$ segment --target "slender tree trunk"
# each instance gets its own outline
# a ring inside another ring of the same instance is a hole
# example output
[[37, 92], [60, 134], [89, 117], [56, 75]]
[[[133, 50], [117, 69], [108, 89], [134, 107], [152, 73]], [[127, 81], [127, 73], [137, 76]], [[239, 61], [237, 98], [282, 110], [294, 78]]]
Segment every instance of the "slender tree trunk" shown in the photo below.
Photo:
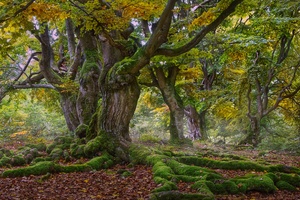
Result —
[[156, 68], [156, 74], [158, 86], [162, 94], [164, 100], [168, 106], [170, 110], [170, 123], [169, 127], [170, 133], [170, 140], [174, 142], [178, 142], [180, 140], [184, 139], [184, 132], [183, 128], [184, 122], [184, 109], [182, 100], [178, 94], [177, 93], [175, 89], [176, 76], [177, 76], [179, 70], [178, 67], [169, 67], [168, 76], [166, 77], [162, 68]]
[[205, 111], [200, 111], [199, 116], [199, 124], [201, 139], [203, 140], [207, 140], [208, 138], [207, 131], [206, 120], [206, 116], [207, 110], [203, 110]]
[[187, 118], [189, 134], [189, 138], [191, 138], [193, 140], [202, 138], [202, 137], [200, 129], [200, 117], [196, 110], [193, 106], [189, 105], [185, 108], [185, 114]]
[[[74, 132], [79, 125], [80, 124], [76, 108], [76, 94], [65, 93], [61, 93], [60, 98], [60, 102], [68, 128], [70, 131]], [[82, 135], [78, 136], [81, 137], [82, 137]]]
[[251, 130], [250, 133], [252, 136], [250, 143], [254, 145], [252, 146], [256, 147], [257, 147], [257, 146], [260, 142], [260, 119], [257, 117], [251, 117], [250, 122], [251, 120], [250, 128], [251, 126]]

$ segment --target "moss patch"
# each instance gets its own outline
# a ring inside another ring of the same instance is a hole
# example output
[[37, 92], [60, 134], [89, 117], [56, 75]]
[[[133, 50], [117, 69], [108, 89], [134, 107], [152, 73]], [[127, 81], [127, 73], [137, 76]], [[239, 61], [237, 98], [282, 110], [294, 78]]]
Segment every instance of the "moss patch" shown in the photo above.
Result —
[[292, 185], [284, 181], [278, 181], [276, 184], [277, 188], [281, 190], [295, 191], [297, 190], [296, 187], [295, 187]]
[[19, 177], [33, 175], [43, 175], [49, 172], [53, 173], [56, 172], [57, 172], [57, 166], [51, 161], [43, 161], [45, 162], [40, 162], [32, 166], [27, 167], [25, 168], [21, 168], [9, 170], [7, 170], [3, 172], [2, 177]]
[[263, 176], [256, 176], [248, 178], [249, 177], [244, 177], [232, 179], [240, 188], [240, 191], [244, 193], [244, 192], [249, 191], [255, 191], [264, 192], [268, 193], [276, 191], [276, 188], [272, 179], [265, 175]]

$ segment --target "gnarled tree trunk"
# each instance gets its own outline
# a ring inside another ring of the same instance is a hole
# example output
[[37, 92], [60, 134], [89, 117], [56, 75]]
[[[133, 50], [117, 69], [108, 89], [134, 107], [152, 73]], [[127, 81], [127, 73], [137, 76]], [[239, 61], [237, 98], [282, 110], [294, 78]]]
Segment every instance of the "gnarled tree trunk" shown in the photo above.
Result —
[[175, 85], [176, 77], [179, 71], [178, 67], [169, 67], [168, 76], [166, 77], [162, 68], [156, 68], [157, 85], [161, 92], [164, 100], [168, 106], [170, 110], [170, 123], [169, 127], [170, 135], [170, 140], [174, 142], [178, 142], [178, 141], [183, 139], [184, 137], [184, 108], [182, 100], [175, 90]]

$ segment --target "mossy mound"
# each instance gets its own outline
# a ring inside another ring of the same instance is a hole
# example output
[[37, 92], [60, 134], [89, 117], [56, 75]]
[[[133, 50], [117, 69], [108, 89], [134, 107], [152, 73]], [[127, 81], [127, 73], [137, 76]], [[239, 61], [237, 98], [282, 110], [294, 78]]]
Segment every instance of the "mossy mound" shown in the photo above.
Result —
[[26, 144], [25, 146], [30, 148], [33, 149], [37, 149], [39, 151], [46, 151], [47, 147], [45, 143], [39, 143], [35, 144]]
[[276, 187], [281, 190], [296, 191], [297, 189], [297, 188], [290, 184], [284, 181], [279, 181], [276, 183]]
[[10, 158], [5, 155], [1, 157], [3, 158], [0, 159], [0, 167], [6, 166], [10, 166]]
[[0, 148], [0, 159], [4, 156], [10, 157], [13, 153], [9, 150], [4, 148]]
[[75, 143], [73, 144], [71, 144], [70, 147], [70, 155], [75, 158], [80, 158], [85, 157], [84, 148], [85, 145], [83, 144], [79, 145]]
[[187, 164], [191, 164], [199, 166], [206, 167], [210, 168], [217, 169], [240, 170], [247, 170], [264, 171], [268, 169], [269, 168], [258, 164], [254, 162], [245, 161], [241, 160], [226, 161], [212, 160], [214, 159], [203, 158], [195, 156], [184, 156], [178, 158], [178, 161]]
[[244, 176], [246, 177], [236, 178], [232, 179], [232, 181], [236, 183], [239, 187], [240, 192], [244, 193], [248, 191], [257, 191], [261, 192], [270, 193], [276, 191], [276, 187], [272, 179], [265, 175], [261, 176], [256, 176], [250, 177]]
[[62, 149], [63, 150], [69, 149], [71, 144], [74, 142], [74, 138], [73, 137], [65, 136], [60, 136], [55, 138], [53, 143], [47, 146], [46, 151], [49, 155], [51, 153], [53, 149], [58, 148]]
[[63, 158], [63, 152], [64, 152], [61, 148], [55, 147], [57, 148], [54, 148], [51, 152], [49, 156], [53, 159], [51, 160], [59, 160], [62, 156]]

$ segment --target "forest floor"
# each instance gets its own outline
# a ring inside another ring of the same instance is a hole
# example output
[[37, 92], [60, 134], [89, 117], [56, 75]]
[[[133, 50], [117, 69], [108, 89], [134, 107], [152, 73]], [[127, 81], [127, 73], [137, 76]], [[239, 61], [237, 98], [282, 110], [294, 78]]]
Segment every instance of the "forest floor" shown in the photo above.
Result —
[[[84, 200], [95, 199], [112, 200], [110, 199], [127, 200], [137, 200], [148, 199], [152, 190], [159, 186], [153, 182], [153, 176], [151, 167], [142, 165], [117, 165], [112, 168], [104, 170], [88, 172], [49, 174], [41, 176], [35, 176], [12, 178], [0, 178], [0, 200], [15, 200], [19, 199], [26, 200], [53, 200], [75, 200], [79, 199]], [[234, 149], [230, 147], [220, 146], [209, 146], [197, 143], [192, 147], [183, 147], [176, 149], [176, 151], [197, 152], [201, 151], [208, 158], [220, 160], [216, 153], [226, 153], [245, 157], [252, 161], [265, 161], [271, 164], [282, 164], [288, 166], [292, 166], [300, 168], [300, 156], [291, 155], [286, 152], [267, 151], [263, 152], [256, 150], [248, 149]], [[256, 192], [250, 192], [245, 194], [233, 195], [215, 195], [216, 199], [223, 200], [227, 199], [242, 200], [242, 199], [249, 200], [295, 200], [300, 199], [300, 188], [297, 188], [297, 191], [292, 192], [281, 190], [269, 194]], [[256, 172], [237, 170], [231, 170], [215, 169], [215, 171], [221, 174], [226, 178], [230, 178], [244, 175], [248, 173], [263, 173], [261, 172]], [[197, 193], [191, 187], [192, 183], [186, 183], [180, 181], [177, 185], [179, 191], [186, 193]], [[131, 172], [131, 176], [123, 176], [122, 173], [125, 170]], [[16, 148], [15, 145], [5, 146], [12, 149]], [[85, 162], [86, 160], [75, 160], [76, 163]], [[0, 174], [6, 169], [0, 167]], [[145, 144], [149, 146], [154, 144]], [[210, 154], [213, 150], [214, 154]]]

